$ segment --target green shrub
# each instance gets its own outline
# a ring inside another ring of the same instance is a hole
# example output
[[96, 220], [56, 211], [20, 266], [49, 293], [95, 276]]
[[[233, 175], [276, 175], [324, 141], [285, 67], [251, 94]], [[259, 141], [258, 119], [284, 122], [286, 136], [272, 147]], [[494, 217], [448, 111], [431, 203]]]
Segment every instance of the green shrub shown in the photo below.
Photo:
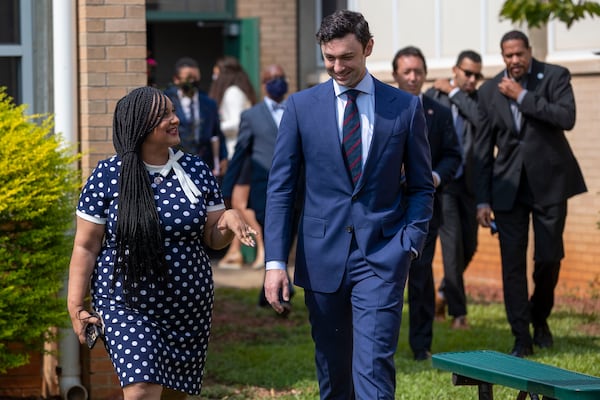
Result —
[[28, 116], [24, 114], [25, 106], [15, 106], [4, 89], [0, 88], [0, 185], [0, 373], [28, 362], [27, 350], [41, 351], [43, 342], [49, 339], [49, 328], [53, 326], [63, 326], [67, 320], [65, 302], [59, 295], [68, 266], [72, 240], [70, 236], [79, 184], [79, 174], [74, 166], [77, 158], [67, 147], [61, 137], [53, 134], [53, 117], [46, 115]]

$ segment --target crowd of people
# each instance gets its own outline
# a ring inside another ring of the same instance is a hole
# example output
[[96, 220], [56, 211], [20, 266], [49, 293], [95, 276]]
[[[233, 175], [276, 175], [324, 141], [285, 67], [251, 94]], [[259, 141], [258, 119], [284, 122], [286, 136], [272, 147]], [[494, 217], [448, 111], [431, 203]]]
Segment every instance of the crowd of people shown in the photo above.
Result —
[[[368, 23], [360, 13], [342, 10], [324, 17], [316, 36], [330, 80], [288, 95], [288, 82], [282, 65], [267, 65], [261, 73], [262, 100], [258, 99], [246, 72], [233, 56], [216, 60], [209, 93], [199, 91], [200, 73], [197, 61], [185, 56], [176, 62], [171, 86], [163, 91], [150, 87], [137, 88], [117, 102], [113, 123], [114, 156], [99, 162], [83, 188], [77, 208], [77, 227], [70, 268], [68, 310], [81, 344], [86, 342], [85, 326], [97, 325], [121, 383], [125, 399], [159, 399], [163, 389], [195, 395], [200, 393], [210, 330], [214, 294], [209, 249], [228, 249], [216, 268], [241, 268], [245, 262], [243, 247], [256, 249], [248, 267], [265, 270], [264, 285], [258, 304], [288, 315], [295, 286], [302, 287], [310, 321], [321, 398], [395, 398], [395, 363], [406, 286], [408, 291], [409, 343], [417, 362], [431, 358], [434, 320], [450, 316], [452, 329], [469, 330], [464, 274], [477, 249], [478, 225], [496, 230], [499, 239], [506, 315], [515, 341], [509, 353], [520, 358], [533, 354], [534, 345], [544, 349], [554, 346], [549, 323], [561, 262], [568, 197], [587, 191], [583, 177], [564, 134], [575, 124], [575, 102], [568, 69], [536, 60], [526, 35], [519, 31], [506, 32], [499, 44], [506, 68], [483, 83], [481, 55], [469, 49], [459, 53], [450, 78], [435, 80], [426, 92], [427, 64], [423, 51], [413, 45], [402, 48], [393, 56], [391, 76], [397, 88], [372, 77], [365, 64], [375, 45]], [[530, 297], [527, 286], [527, 247], [530, 219], [534, 235], [534, 291]], [[438, 234], [441, 245], [444, 276], [436, 290], [432, 266]], [[293, 282], [287, 270], [291, 250], [295, 249]], [[91, 285], [91, 306], [84, 300]]]

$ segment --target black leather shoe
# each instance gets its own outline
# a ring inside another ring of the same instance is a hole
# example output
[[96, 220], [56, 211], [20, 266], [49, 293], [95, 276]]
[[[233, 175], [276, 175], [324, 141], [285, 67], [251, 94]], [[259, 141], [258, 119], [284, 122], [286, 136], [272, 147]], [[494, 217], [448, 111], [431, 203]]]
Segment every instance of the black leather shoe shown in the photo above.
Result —
[[417, 361], [425, 361], [430, 359], [431, 358], [431, 354], [429, 351], [425, 350], [421, 350], [414, 353], [414, 360]]
[[541, 348], [549, 348], [553, 346], [553, 338], [548, 325], [545, 321], [543, 324], [537, 325], [534, 324], [534, 331], [533, 340], [534, 344]]
[[533, 347], [530, 345], [515, 344], [515, 345], [510, 353], [510, 355], [517, 357], [522, 358], [533, 355]]

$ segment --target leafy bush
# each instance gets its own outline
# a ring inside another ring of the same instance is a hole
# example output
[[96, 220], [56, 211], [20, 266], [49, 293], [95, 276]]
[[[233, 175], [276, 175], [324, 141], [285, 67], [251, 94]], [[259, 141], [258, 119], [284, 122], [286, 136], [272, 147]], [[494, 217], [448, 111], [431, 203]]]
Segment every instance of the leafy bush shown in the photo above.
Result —
[[74, 164], [77, 158], [65, 145], [60, 136], [52, 134], [53, 118], [47, 115], [25, 116], [25, 106], [15, 106], [4, 89], [0, 88], [0, 182], [0, 373], [28, 362], [27, 350], [41, 351], [43, 342], [49, 339], [49, 328], [53, 326], [63, 326], [67, 320], [65, 301], [58, 296], [67, 270], [72, 240], [69, 234], [72, 229], [74, 211], [80, 178]]

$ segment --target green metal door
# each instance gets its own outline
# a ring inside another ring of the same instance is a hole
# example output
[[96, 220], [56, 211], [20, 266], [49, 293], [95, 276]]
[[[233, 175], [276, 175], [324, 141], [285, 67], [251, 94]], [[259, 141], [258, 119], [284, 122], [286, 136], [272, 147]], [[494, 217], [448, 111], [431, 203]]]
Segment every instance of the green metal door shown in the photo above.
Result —
[[257, 94], [259, 94], [261, 89], [260, 84], [260, 43], [259, 22], [259, 18], [247, 18], [236, 21], [231, 21], [225, 39], [224, 47], [226, 55], [230, 55], [236, 57], [248, 74]]

